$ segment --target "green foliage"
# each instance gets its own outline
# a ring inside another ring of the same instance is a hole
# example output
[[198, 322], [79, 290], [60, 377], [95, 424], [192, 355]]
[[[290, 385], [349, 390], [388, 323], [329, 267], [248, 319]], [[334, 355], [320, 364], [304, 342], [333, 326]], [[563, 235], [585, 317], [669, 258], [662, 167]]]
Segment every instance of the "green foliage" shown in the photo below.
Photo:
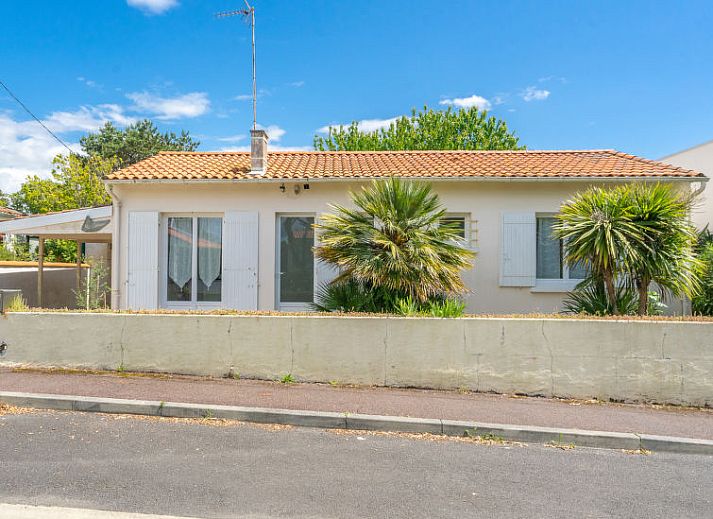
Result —
[[505, 122], [488, 115], [487, 111], [482, 111], [475, 107], [467, 109], [454, 110], [450, 108], [442, 111], [434, 110], [424, 106], [423, 111], [412, 110], [411, 116], [404, 116], [391, 123], [388, 128], [367, 132], [361, 131], [356, 121], [349, 126], [330, 127], [326, 137], [315, 135], [314, 140], [314, 149], [322, 151], [405, 150], [500, 150], [523, 149], [514, 133], [510, 132]]
[[74, 290], [75, 299], [77, 308], [87, 309], [85, 310], [106, 309], [109, 305], [110, 288], [109, 283], [109, 270], [103, 259], [90, 261], [90, 267], [82, 277], [79, 291]]
[[463, 246], [457, 226], [441, 224], [445, 211], [428, 184], [391, 178], [384, 181], [376, 181], [351, 196], [356, 209], [333, 204], [334, 213], [322, 215], [322, 223], [314, 226], [320, 234], [320, 245], [315, 250], [317, 256], [322, 260], [337, 267], [341, 272], [336, 281], [353, 280], [365, 287], [382, 289], [399, 297], [411, 297], [421, 302], [446, 294], [459, 294], [467, 291], [461, 277], [461, 271], [470, 267], [475, 254]]
[[28, 243], [24, 242], [16, 242], [11, 250], [6, 246], [0, 245], [0, 261], [29, 261], [32, 259], [29, 251]]
[[161, 133], [151, 120], [143, 120], [132, 124], [123, 129], [116, 128], [112, 123], [108, 122], [96, 133], [90, 133], [80, 139], [82, 150], [90, 157], [98, 157], [113, 161], [115, 168], [128, 166], [162, 151], [195, 151], [200, 144], [191, 137], [188, 132], [184, 130], [178, 135], [172, 132]]
[[286, 384], [291, 384], [295, 382], [295, 380], [292, 374], [291, 373], [287, 373], [289, 374], [284, 375], [280, 380], [281, 383]]
[[6, 310], [10, 312], [25, 312], [29, 310], [29, 308], [24, 298], [20, 295], [16, 295], [10, 302]]
[[700, 269], [699, 273], [701, 284], [699, 292], [692, 299], [692, 307], [694, 314], [710, 316], [713, 315], [713, 241], [707, 241], [704, 239], [699, 242], [704, 244], [699, 247], [698, 257], [700, 262]]
[[312, 305], [315, 310], [326, 312], [351, 312], [374, 313], [392, 313], [399, 298], [387, 290], [363, 284], [351, 279], [346, 279], [320, 286], [317, 292], [316, 302]]
[[445, 318], [450, 318], [461, 317], [464, 313], [465, 307], [465, 303], [461, 300], [449, 298], [435, 298], [424, 303], [420, 303], [409, 297], [398, 299], [395, 310], [397, 314], [408, 316], [425, 316]]
[[51, 178], [43, 179], [37, 176], [29, 176], [19, 190], [11, 195], [13, 208], [31, 214], [36, 214], [88, 207], [92, 207], [110, 204], [111, 200], [103, 185], [102, 178], [111, 171], [117, 161], [98, 157], [86, 158], [75, 155], [58, 155], [53, 161], [53, 167]]
[[567, 243], [565, 259], [570, 266], [578, 264], [587, 266], [594, 277], [602, 282], [604, 293], [608, 300], [607, 307], [612, 314], [624, 313], [625, 308], [619, 308], [617, 285], [626, 284], [638, 290], [638, 314], [648, 314], [649, 289], [652, 282], [676, 296], [694, 294], [698, 287], [698, 263], [693, 252], [697, 234], [688, 219], [693, 201], [690, 196], [669, 185], [659, 184], [628, 184], [608, 189], [595, 187], [577, 195], [562, 207], [555, 228], [556, 235]]
[[[589, 278], [580, 283], [567, 297], [563, 302], [563, 313], [584, 314], [602, 316], [615, 314], [614, 307], [607, 293], [602, 279]], [[637, 313], [638, 305], [638, 299], [637, 292], [627, 285], [618, 284], [615, 291], [615, 298], [617, 313], [625, 315], [633, 315]]]

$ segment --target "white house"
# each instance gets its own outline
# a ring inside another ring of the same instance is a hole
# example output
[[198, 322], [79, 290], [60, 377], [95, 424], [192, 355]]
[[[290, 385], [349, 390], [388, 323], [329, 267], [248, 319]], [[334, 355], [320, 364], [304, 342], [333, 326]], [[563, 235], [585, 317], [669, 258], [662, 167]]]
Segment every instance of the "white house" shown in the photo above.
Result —
[[334, 276], [332, 269], [314, 259], [315, 234], [311, 225], [334, 203], [350, 204], [349, 193], [374, 179], [393, 176], [430, 181], [451, 217], [461, 222], [466, 241], [478, 253], [473, 269], [463, 274], [471, 292], [467, 297], [468, 312], [513, 313], [558, 311], [564, 295], [584, 274], [562, 263], [562, 244], [549, 235], [554, 216], [562, 203], [587, 186], [636, 181], [674, 182], [686, 189], [701, 189], [707, 179], [702, 173], [609, 150], [553, 151], [267, 152], [267, 136], [262, 130], [253, 131], [251, 152], [164, 152], [109, 175], [106, 183], [113, 199], [113, 249], [112, 268], [113, 304], [114, 308], [153, 309], [157, 308], [192, 309], [231, 308], [254, 310], [299, 310], [308, 308], [318, 286]]
[[[713, 175], [713, 140], [704, 143], [661, 158], [660, 160], [673, 165], [702, 172], [704, 174], [708, 176]], [[713, 227], [713, 186], [707, 185], [701, 196], [699, 201], [700, 205], [694, 212], [692, 216], [693, 220], [697, 227], [701, 229], [706, 226]]]

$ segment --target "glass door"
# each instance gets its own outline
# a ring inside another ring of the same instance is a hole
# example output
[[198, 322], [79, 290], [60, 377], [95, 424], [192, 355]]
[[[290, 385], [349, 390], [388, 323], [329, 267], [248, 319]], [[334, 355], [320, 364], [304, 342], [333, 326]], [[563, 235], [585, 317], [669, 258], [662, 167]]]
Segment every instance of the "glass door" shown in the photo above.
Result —
[[314, 299], [314, 228], [313, 230], [314, 216], [298, 215], [281, 215], [278, 219], [277, 282], [278, 308], [282, 310], [307, 310]]

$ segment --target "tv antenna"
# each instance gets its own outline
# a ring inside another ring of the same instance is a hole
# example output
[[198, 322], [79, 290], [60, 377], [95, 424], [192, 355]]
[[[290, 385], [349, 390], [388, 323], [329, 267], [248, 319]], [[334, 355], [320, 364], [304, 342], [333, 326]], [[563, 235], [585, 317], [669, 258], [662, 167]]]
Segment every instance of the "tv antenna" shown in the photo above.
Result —
[[257, 130], [256, 113], [257, 92], [256, 89], [256, 65], [255, 42], [255, 9], [245, 0], [246, 9], [235, 10], [218, 13], [216, 15], [217, 18], [223, 18], [237, 16], [242, 16], [247, 21], [249, 20], [251, 24], [252, 38], [252, 88], [253, 110], [253, 130]]

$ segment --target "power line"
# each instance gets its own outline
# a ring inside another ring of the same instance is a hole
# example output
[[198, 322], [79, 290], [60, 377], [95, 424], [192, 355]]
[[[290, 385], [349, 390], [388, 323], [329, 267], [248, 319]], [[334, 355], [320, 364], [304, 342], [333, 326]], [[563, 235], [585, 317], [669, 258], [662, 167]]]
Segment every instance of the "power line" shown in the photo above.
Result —
[[38, 123], [57, 141], [68, 150], [71, 154], [76, 153], [63, 141], [53, 132], [37, 117], [30, 110], [8, 87], [1, 79], [0, 84], [9, 95]]

